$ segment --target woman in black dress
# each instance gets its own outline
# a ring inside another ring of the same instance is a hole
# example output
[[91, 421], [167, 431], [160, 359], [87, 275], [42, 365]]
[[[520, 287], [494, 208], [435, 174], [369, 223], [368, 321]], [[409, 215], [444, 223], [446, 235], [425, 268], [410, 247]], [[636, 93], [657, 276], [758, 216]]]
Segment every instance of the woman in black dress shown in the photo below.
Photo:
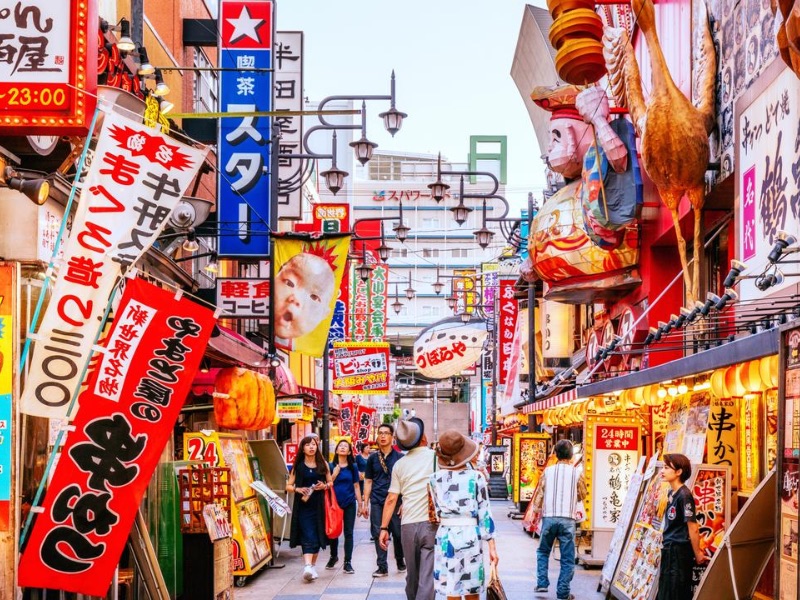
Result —
[[324, 498], [325, 490], [333, 483], [327, 462], [323, 458], [316, 437], [308, 436], [301, 440], [300, 445], [287, 486], [287, 492], [294, 492], [294, 500], [291, 521], [290, 548], [301, 546], [305, 565], [303, 576], [305, 581], [310, 582], [318, 578], [315, 566], [320, 548], [327, 548], [327, 537], [325, 531], [325, 515]]

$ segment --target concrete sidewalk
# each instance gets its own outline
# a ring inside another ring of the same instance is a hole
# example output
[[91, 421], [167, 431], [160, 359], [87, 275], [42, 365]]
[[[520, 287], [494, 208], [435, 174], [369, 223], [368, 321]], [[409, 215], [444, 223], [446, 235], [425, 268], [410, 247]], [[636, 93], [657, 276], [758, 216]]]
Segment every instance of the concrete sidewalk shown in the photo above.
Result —
[[[376, 568], [374, 545], [369, 538], [368, 521], [358, 518], [356, 522], [353, 560], [354, 574], [350, 575], [343, 573], [343, 541], [340, 539], [340, 559], [335, 570], [325, 570], [329, 554], [328, 549], [321, 552], [317, 564], [319, 579], [309, 584], [302, 580], [303, 563], [299, 548], [289, 549], [287, 539], [277, 549], [276, 565], [286, 565], [280, 569], [263, 569], [247, 581], [244, 587], [235, 589], [235, 600], [404, 600], [405, 575], [397, 572], [390, 544], [388, 577], [373, 579], [371, 575]], [[535, 594], [536, 570], [536, 550], [538, 542], [522, 531], [521, 521], [509, 519], [507, 515], [514, 505], [510, 502], [492, 501], [492, 510], [496, 525], [500, 577], [509, 600], [554, 599], [559, 566], [556, 549], [551, 557], [549, 573], [551, 584], [549, 594]], [[596, 592], [600, 574], [600, 569], [587, 570], [577, 565], [570, 592], [582, 600], [599, 600], [604, 596]]]

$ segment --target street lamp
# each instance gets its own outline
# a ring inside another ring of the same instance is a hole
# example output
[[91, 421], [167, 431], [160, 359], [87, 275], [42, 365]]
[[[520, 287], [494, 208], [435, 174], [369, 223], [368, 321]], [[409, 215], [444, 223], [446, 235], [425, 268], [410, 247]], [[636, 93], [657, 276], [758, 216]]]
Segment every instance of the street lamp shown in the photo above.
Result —
[[403, 221], [403, 210], [402, 203], [400, 200], [399, 205], [399, 221], [393, 228], [396, 238], [400, 243], [404, 243], [407, 238], [410, 228], [405, 225]]
[[414, 298], [415, 292], [411, 284], [411, 272], [409, 272], [408, 281], [408, 286], [405, 291], [406, 296], [408, 300], [412, 300]]
[[400, 301], [398, 291], [397, 284], [395, 284], [395, 301], [392, 303], [392, 307], [395, 313], [399, 315], [404, 305]]
[[379, 145], [366, 139], [366, 104], [365, 100], [362, 104], [361, 114], [362, 118], [362, 134], [360, 139], [349, 144], [354, 150], [357, 160], [364, 166], [372, 157], [375, 148]]
[[371, 274], [374, 268], [367, 260], [365, 245], [362, 242], [362, 261], [356, 268], [357, 273], [361, 280], [365, 282], [369, 280]]
[[466, 324], [470, 322], [472, 317], [471, 313], [470, 313], [465, 310], [465, 311], [460, 314], [460, 316], [462, 323]]
[[484, 224], [480, 229], [475, 231], [474, 234], [477, 242], [480, 247], [484, 249], [489, 246], [494, 235], [494, 232], [486, 228]]
[[455, 310], [457, 299], [454, 295], [452, 295], [447, 298], [447, 303], [449, 307], [451, 310]]
[[443, 289], [444, 285], [440, 278], [439, 271], [439, 267], [437, 264], [437, 277], [436, 281], [433, 285], [433, 288], [436, 295], [440, 295]]
[[392, 70], [391, 81], [391, 93], [390, 110], [378, 115], [383, 119], [385, 129], [393, 136], [399, 131], [402, 126], [403, 121], [408, 115], [405, 113], [398, 111], [395, 107], [395, 74]]
[[431, 191], [431, 196], [437, 203], [442, 201], [450, 187], [450, 185], [445, 183], [441, 180], [441, 153], [439, 153], [437, 161], [437, 180], [427, 186]]
[[473, 209], [464, 205], [464, 196], [463, 192], [464, 188], [464, 180], [462, 175], [460, 182], [460, 188], [461, 192], [459, 196], [459, 203], [456, 207], [449, 208], [453, 214], [454, 219], [459, 226], [463, 225], [465, 223]]

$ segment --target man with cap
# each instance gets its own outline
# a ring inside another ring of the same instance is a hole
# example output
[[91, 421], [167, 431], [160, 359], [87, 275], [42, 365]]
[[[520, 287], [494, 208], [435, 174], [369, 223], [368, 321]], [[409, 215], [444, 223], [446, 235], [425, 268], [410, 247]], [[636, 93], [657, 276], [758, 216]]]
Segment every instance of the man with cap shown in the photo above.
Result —
[[408, 454], [394, 466], [388, 495], [384, 504], [379, 543], [384, 549], [388, 547], [390, 519], [393, 515], [398, 496], [402, 495], [403, 505], [401, 521], [401, 539], [407, 567], [406, 584], [406, 600], [434, 600], [434, 588], [433, 575], [435, 539], [437, 526], [431, 523], [428, 516], [428, 481], [434, 469], [435, 453], [428, 445], [423, 421], [415, 416], [407, 416], [398, 422], [395, 435], [398, 446]]
[[[378, 539], [382, 521], [384, 505], [386, 501], [395, 464], [403, 458], [402, 454], [393, 448], [394, 427], [390, 424], [385, 423], [378, 426], [377, 437], [378, 450], [368, 457], [364, 477], [364, 496], [362, 504], [362, 517], [370, 519], [371, 535], [375, 542], [377, 557], [377, 568], [373, 573], [373, 577], [384, 577], [388, 575], [388, 557], [387, 548], [381, 547]], [[406, 568], [401, 540], [401, 531], [399, 513], [399, 507], [394, 506], [385, 524], [394, 537], [394, 552], [399, 572], [404, 572]]]

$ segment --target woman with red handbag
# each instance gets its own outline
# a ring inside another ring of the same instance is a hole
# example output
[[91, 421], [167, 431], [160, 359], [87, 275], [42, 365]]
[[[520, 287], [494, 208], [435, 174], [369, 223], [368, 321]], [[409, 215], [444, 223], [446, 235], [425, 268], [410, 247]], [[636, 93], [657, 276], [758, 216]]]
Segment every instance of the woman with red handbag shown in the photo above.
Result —
[[292, 512], [290, 534], [290, 548], [301, 546], [305, 565], [302, 578], [309, 583], [319, 577], [315, 567], [319, 551], [327, 546], [324, 493], [333, 483], [328, 465], [321, 453], [316, 435], [302, 438], [286, 488], [287, 492], [294, 492], [294, 500]]
[[[344, 572], [348, 574], [354, 573], [351, 562], [354, 544], [354, 526], [357, 512], [361, 511], [362, 500], [359, 483], [359, 472], [355, 464], [351, 443], [344, 438], [337, 445], [335, 451], [335, 460], [330, 464], [336, 499], [343, 512], [344, 558]], [[329, 538], [330, 550], [330, 557], [325, 569], [334, 569], [338, 561], [338, 537]]]

